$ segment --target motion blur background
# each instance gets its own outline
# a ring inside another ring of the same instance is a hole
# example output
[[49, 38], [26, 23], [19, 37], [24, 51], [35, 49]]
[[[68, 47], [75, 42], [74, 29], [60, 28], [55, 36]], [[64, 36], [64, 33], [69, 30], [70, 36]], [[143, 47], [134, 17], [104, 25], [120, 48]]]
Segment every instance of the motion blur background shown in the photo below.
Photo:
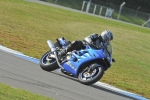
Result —
[[94, 14], [100, 16], [102, 16], [118, 20], [134, 24], [139, 25], [145, 27], [149, 27], [150, 29], [150, 0], [40, 0], [43, 1], [48, 2], [63, 6], [68, 7], [74, 9], [81, 10], [85, 12]]

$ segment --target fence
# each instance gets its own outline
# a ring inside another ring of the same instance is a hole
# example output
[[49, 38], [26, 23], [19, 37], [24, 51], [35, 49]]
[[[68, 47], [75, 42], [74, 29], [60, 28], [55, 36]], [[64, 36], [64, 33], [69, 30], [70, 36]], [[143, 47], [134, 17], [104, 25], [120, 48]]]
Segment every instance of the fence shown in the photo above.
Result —
[[42, 0], [44, 1], [57, 4], [63, 6], [79, 10], [86, 11], [84, 12], [90, 13], [101, 16], [108, 17], [114, 19], [119, 20], [130, 23], [138, 25], [145, 27], [149, 27], [150, 29], [150, 14], [139, 11], [140, 9], [141, 8], [137, 8], [137, 10], [130, 9], [122, 6], [122, 9], [121, 6], [116, 5], [109, 3], [107, 3], [99, 1], [99, 4], [96, 4], [88, 2], [90, 0], [84, 0], [86, 1], [82, 0]]
[[96, 4], [85, 1], [83, 1], [82, 9], [81, 10], [86, 12], [89, 13], [90, 13], [106, 17], [112, 18], [114, 19], [123, 21], [138, 25], [148, 27], [150, 27], [150, 19], [149, 21], [150, 17], [150, 14], [138, 11], [139, 10], [135, 10], [124, 7], [123, 6], [121, 10], [121, 6], [110, 4], [106, 4], [103, 2], [101, 3], [100, 1], [100, 4]]

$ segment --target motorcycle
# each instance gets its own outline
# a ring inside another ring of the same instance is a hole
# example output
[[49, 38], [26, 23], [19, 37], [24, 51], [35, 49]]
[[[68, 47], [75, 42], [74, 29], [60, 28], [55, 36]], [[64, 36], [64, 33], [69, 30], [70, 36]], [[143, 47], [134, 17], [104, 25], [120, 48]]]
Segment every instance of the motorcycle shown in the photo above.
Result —
[[101, 43], [101, 48], [95, 48], [89, 44], [85, 45], [86, 48], [84, 49], [78, 50], [74, 50], [62, 56], [59, 55], [59, 52], [61, 52], [61, 50], [66, 48], [68, 44], [67, 40], [64, 38], [58, 38], [55, 44], [50, 40], [47, 40], [48, 45], [50, 49], [51, 50], [47, 52], [41, 57], [40, 62], [40, 66], [43, 70], [48, 71], [53, 71], [59, 69], [60, 69], [61, 72], [72, 77], [74, 77], [78, 79], [80, 83], [87, 85], [93, 84], [101, 79], [104, 73], [107, 69], [111, 67], [112, 63], [115, 62], [113, 58], [112, 57], [112, 48], [111, 44], [109, 50], [105, 47], [103, 43]]

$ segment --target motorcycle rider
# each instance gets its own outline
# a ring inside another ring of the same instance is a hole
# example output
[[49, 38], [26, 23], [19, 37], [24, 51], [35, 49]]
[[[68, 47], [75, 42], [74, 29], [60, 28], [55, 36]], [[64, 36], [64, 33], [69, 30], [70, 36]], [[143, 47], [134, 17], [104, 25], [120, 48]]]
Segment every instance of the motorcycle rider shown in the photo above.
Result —
[[87, 42], [89, 45], [93, 46], [98, 49], [102, 48], [101, 47], [101, 42], [103, 42], [106, 47], [109, 45], [111, 40], [113, 40], [113, 36], [112, 32], [108, 31], [110, 30], [106, 30], [104, 31], [99, 35], [95, 33], [91, 34], [91, 35], [86, 37], [83, 41]]
[[66, 54], [68, 52], [72, 52], [70, 51], [84, 49], [86, 48], [85, 45], [87, 45], [87, 44], [91, 46], [96, 49], [100, 49], [101, 47], [101, 43], [102, 41], [104, 45], [106, 48], [109, 44], [110, 46], [110, 41], [113, 40], [113, 33], [112, 32], [108, 30], [104, 30], [99, 36], [97, 33], [94, 33], [84, 38], [84, 40], [77, 40], [70, 43], [65, 49], [66, 50], [62, 50], [59, 55], [62, 56]]

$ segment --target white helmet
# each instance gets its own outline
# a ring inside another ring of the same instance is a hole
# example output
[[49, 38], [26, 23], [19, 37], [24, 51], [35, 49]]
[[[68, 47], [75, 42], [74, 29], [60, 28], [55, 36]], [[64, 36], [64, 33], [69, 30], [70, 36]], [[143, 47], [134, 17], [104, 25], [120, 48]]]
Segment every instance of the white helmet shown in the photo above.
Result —
[[100, 36], [101, 36], [104, 42], [108, 42], [107, 45], [108, 43], [109, 45], [109, 41], [113, 40], [113, 36], [112, 32], [108, 31], [110, 30], [106, 30], [102, 32]]
[[102, 37], [103, 41], [105, 41], [109, 39], [109, 40], [113, 40], [113, 36], [112, 32], [108, 31], [110, 30], [106, 30], [102, 32], [100, 36]]

